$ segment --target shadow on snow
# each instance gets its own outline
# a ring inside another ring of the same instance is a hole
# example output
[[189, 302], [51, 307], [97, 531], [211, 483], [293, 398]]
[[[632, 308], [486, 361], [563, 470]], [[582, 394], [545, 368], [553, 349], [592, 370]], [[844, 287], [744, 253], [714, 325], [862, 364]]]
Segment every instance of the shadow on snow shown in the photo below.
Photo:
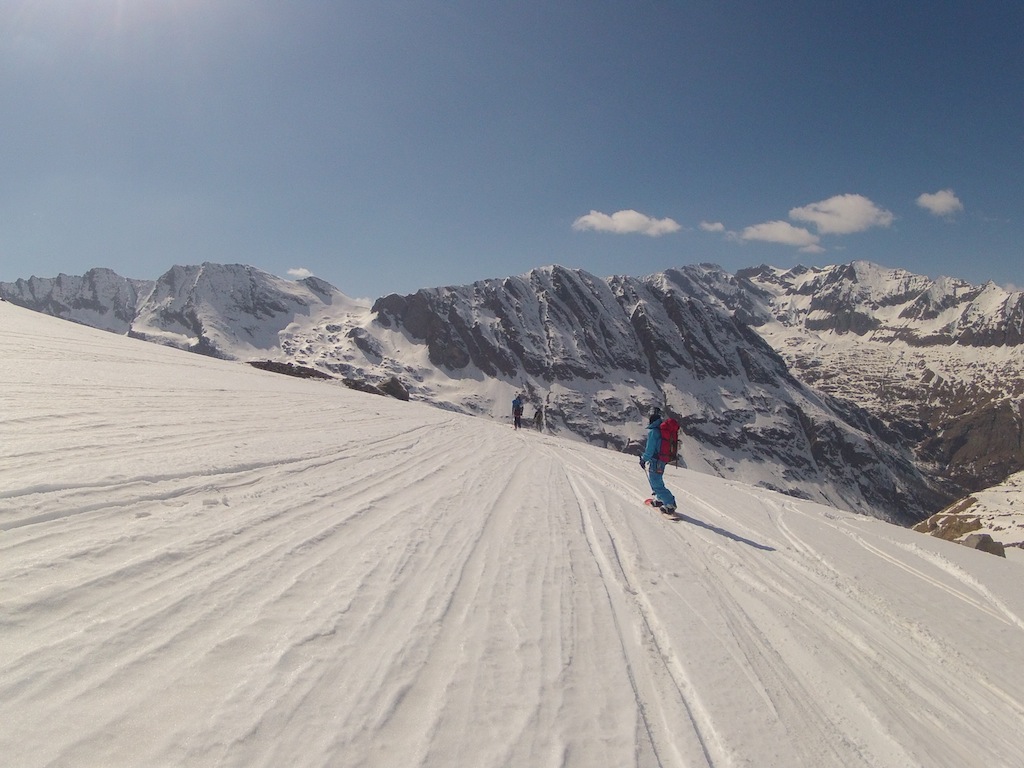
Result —
[[745, 544], [763, 551], [776, 551], [774, 547], [766, 545], [747, 539], [729, 531], [681, 513], [677, 513], [675, 519], [679, 521], [686, 522], [710, 531], [734, 541]]

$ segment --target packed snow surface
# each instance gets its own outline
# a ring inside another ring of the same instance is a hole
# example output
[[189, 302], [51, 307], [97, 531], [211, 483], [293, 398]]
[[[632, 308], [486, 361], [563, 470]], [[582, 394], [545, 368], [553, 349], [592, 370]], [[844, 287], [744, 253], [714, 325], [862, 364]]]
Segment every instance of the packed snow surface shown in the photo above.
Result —
[[10, 766], [900, 766], [1024, 766], [1024, 565], [886, 524], [696, 473], [668, 470], [686, 519], [672, 523], [641, 504], [646, 484], [635, 458], [444, 411], [281, 376], [87, 329], [0, 302], [0, 756]]

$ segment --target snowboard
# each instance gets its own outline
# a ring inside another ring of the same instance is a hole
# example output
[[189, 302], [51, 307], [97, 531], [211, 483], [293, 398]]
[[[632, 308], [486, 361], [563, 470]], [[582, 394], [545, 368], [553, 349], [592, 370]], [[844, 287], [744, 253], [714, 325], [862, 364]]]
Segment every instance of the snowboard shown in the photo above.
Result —
[[656, 509], [667, 519], [674, 520], [678, 520], [682, 519], [678, 510], [673, 511], [669, 511], [664, 508], [662, 502], [652, 498], [648, 498], [644, 500], [645, 505]]

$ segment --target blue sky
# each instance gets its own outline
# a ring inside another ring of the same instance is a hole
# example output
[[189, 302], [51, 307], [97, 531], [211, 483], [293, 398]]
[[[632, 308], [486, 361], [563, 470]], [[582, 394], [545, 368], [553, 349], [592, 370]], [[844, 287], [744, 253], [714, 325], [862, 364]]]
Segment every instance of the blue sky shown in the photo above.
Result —
[[173, 264], [248, 263], [280, 275], [316, 274], [351, 295], [367, 297], [518, 274], [554, 262], [606, 275], [649, 273], [690, 263], [715, 262], [730, 270], [753, 265], [832, 264], [864, 259], [929, 275], [1024, 287], [1024, 4], [1017, 0], [880, 2], [716, 0], [522, 0], [514, 2], [443, 0], [5, 0], [0, 8], [0, 280], [77, 273], [102, 265], [129, 277], [156, 278]]

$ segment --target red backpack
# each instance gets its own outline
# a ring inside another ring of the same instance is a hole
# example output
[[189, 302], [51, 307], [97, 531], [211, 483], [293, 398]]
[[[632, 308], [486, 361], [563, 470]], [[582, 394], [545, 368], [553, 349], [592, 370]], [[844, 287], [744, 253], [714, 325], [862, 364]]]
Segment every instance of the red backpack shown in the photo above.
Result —
[[679, 424], [674, 418], [666, 418], [661, 421], [660, 428], [660, 432], [661, 440], [657, 457], [660, 462], [669, 463], [675, 462], [678, 458], [678, 444]]

